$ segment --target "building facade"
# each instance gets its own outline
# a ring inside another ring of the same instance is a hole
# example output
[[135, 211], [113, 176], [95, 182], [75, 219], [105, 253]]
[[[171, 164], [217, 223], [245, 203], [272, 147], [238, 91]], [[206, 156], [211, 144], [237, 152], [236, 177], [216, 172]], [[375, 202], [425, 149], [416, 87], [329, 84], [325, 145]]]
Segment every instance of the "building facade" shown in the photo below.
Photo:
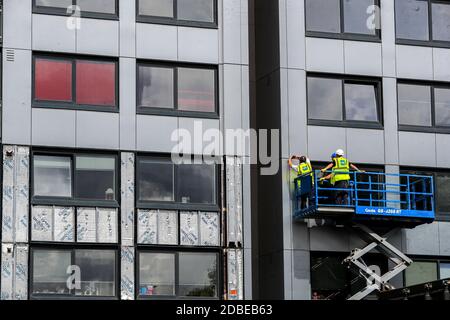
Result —
[[[215, 152], [215, 161], [201, 161], [208, 141], [201, 140], [208, 129], [221, 132], [227, 129], [249, 128], [249, 78], [248, 3], [244, 0], [4, 0], [3, 5], [2, 91], [2, 134], [3, 174], [1, 284], [1, 299], [90, 298], [125, 299], [179, 298], [252, 299], [251, 273], [250, 168], [242, 165], [249, 154], [237, 152], [224, 141]], [[201, 141], [179, 143], [180, 135]], [[175, 162], [175, 153], [193, 161]]]
[[[392, 285], [400, 287], [449, 277], [450, 259], [450, 199], [450, 98], [450, 28], [450, 5], [449, 1], [381, 0], [257, 0], [251, 2], [252, 22], [252, 42], [256, 56], [250, 84], [256, 97], [252, 102], [253, 126], [259, 128], [280, 128], [280, 161], [282, 170], [275, 176], [252, 176], [258, 187], [256, 204], [258, 232], [258, 263], [255, 290], [260, 298], [295, 299], [314, 299], [337, 298], [340, 293], [348, 294], [354, 291], [361, 280], [350, 274], [341, 263], [351, 250], [361, 245], [360, 239], [347, 229], [330, 226], [313, 227], [309, 223], [293, 222], [293, 180], [287, 161], [292, 154], [307, 155], [316, 168], [323, 168], [330, 160], [330, 155], [338, 148], [344, 149], [348, 158], [364, 170], [391, 173], [421, 173], [434, 176], [436, 221], [411, 229], [400, 229], [390, 241], [415, 261], [403, 274], [391, 281]], [[374, 253], [366, 263], [384, 273], [389, 266], [387, 260]]]

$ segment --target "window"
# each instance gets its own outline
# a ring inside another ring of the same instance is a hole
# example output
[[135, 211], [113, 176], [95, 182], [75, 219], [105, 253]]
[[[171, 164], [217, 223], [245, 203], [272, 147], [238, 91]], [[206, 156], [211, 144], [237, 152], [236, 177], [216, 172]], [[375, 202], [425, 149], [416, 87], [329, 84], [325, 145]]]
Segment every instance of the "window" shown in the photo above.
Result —
[[34, 0], [33, 11], [35, 13], [65, 15], [74, 15], [76, 7], [71, 6], [78, 6], [81, 17], [112, 19], [118, 19], [118, 0]]
[[404, 274], [405, 286], [411, 286], [435, 281], [441, 279], [446, 279], [450, 278], [450, 260], [434, 260], [414, 259], [414, 262], [405, 270]]
[[217, 0], [138, 0], [138, 22], [150, 22], [168, 24], [184, 25], [204, 27], [217, 27], [217, 21], [216, 15], [217, 9]]
[[[31, 266], [32, 278], [32, 288], [31, 293], [32, 297], [47, 296], [58, 296], [103, 297], [116, 297], [116, 265], [117, 263], [116, 250], [80, 249], [58, 249], [32, 248]], [[78, 266], [80, 271], [81, 283], [81, 287], [73, 289], [66, 285], [70, 275], [67, 272], [69, 266]]]
[[164, 298], [177, 297], [202, 298], [218, 298], [219, 291], [218, 287], [219, 283], [218, 274], [218, 254], [211, 252], [144, 252], [139, 252], [139, 298], [145, 298], [166, 297]]
[[406, 269], [405, 274], [405, 285], [408, 286], [425, 283], [425, 282], [434, 281], [438, 279], [438, 275], [437, 264], [436, 262], [423, 262], [415, 261]]
[[41, 156], [37, 155], [34, 159], [34, 195], [37, 196], [71, 197], [72, 191], [71, 162], [71, 157], [53, 156]]
[[166, 158], [138, 156], [137, 172], [138, 202], [145, 206], [153, 203], [153, 206], [158, 203], [163, 206], [171, 203], [173, 208], [189, 206], [205, 206], [211, 209], [216, 207], [217, 203], [217, 177], [216, 166], [207, 164], [184, 164], [176, 165]]
[[56, 153], [47, 153], [35, 152], [33, 156], [33, 199], [35, 204], [54, 204], [55, 200], [59, 204], [67, 204], [67, 205], [91, 201], [108, 203], [112, 206], [117, 205], [117, 167], [117, 156], [111, 155]]
[[381, 105], [380, 96], [381, 84], [379, 80], [362, 79], [344, 78], [342, 79], [323, 76], [310, 75], [307, 79], [307, 92], [308, 114], [309, 124], [322, 125], [330, 125], [364, 127], [381, 128]]
[[[446, 220], [450, 219], [450, 196], [449, 198], [450, 190], [450, 172], [443, 171], [439, 170], [432, 170], [426, 171], [422, 169], [421, 170], [409, 169], [402, 169], [400, 173], [405, 174], [424, 176], [432, 176], [434, 183], [434, 207], [437, 218], [441, 220]], [[410, 183], [414, 184], [414, 192], [430, 192], [431, 186], [418, 183], [414, 183], [413, 178], [410, 178]], [[418, 210], [431, 210], [431, 205], [430, 201], [421, 201], [416, 204]], [[407, 181], [402, 181], [403, 183]], [[403, 180], [406, 178], [402, 178]]]
[[63, 57], [47, 56], [35, 56], [34, 61], [34, 93], [33, 106], [38, 107], [46, 107], [76, 109], [104, 111], [117, 111], [118, 107], [117, 90], [117, 65], [116, 61], [106, 60], [76, 59]]
[[212, 67], [175, 66], [165, 65], [155, 65], [141, 62], [138, 66], [138, 81], [137, 96], [138, 112], [152, 114], [157, 113], [193, 116], [193, 114], [202, 117], [217, 117], [217, 69]]
[[450, 46], [450, 29], [448, 22], [450, 19], [450, 2], [435, 0], [395, 0], [396, 32], [397, 42], [407, 44], [429, 44], [435, 46]]
[[359, 38], [367, 40], [379, 40], [381, 34], [377, 28], [375, 19], [373, 25], [370, 23], [372, 15], [374, 14], [375, 6], [379, 6], [379, 0], [306, 0], [305, 4], [306, 22], [306, 26], [307, 36], [324, 36], [326, 37], [355, 39]]
[[450, 132], [450, 86], [437, 84], [398, 82], [398, 113], [399, 129], [407, 131], [445, 132]]

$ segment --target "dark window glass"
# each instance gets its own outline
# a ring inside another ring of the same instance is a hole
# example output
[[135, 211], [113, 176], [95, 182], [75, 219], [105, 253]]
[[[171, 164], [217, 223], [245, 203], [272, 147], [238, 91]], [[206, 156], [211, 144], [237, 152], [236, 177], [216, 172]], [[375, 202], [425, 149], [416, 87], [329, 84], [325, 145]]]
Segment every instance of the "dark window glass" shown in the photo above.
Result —
[[116, 106], [116, 75], [115, 77], [116, 67], [115, 63], [94, 61], [84, 61], [78, 60], [76, 65], [77, 79], [76, 83], [77, 87], [76, 89], [77, 95], [76, 102], [83, 105]]
[[208, 22], [214, 22], [214, 0], [177, 0], [177, 9], [178, 19], [183, 20], [191, 21]]
[[342, 81], [337, 79], [332, 79], [308, 77], [308, 115], [309, 119], [326, 120], [334, 120], [339, 121], [343, 120], [342, 107]]
[[35, 100], [50, 101], [65, 101], [72, 102], [72, 62], [66, 60], [44, 59], [39, 58], [35, 60]]
[[140, 253], [139, 270], [139, 296], [175, 296], [175, 254], [171, 253]]
[[428, 1], [424, 0], [395, 0], [396, 29], [396, 35], [398, 39], [421, 40], [425, 41], [429, 40], [428, 5]]
[[399, 124], [402, 125], [425, 126], [432, 126], [431, 111], [431, 93], [430, 86], [403, 84], [398, 84], [398, 92]]
[[178, 201], [182, 203], [209, 204], [216, 204], [215, 172], [215, 167], [212, 165], [195, 164], [193, 165], [179, 165], [177, 169], [177, 189]]
[[35, 196], [62, 197], [72, 197], [71, 157], [45, 156], [35, 155], [33, 161], [33, 187]]
[[67, 273], [67, 269], [71, 264], [71, 251], [55, 250], [33, 250], [33, 267], [32, 271], [33, 275], [33, 294], [69, 294], [69, 290], [67, 284], [67, 280], [69, 276]]
[[323, 256], [311, 256], [311, 286], [313, 299], [326, 299], [330, 295], [345, 288], [347, 283], [346, 267], [342, 263], [343, 259], [341, 257]]
[[142, 15], [152, 16], [165, 17], [171, 18], [174, 17], [174, 0], [139, 0], [139, 14]]
[[432, 3], [432, 20], [433, 40], [444, 41], [450, 41], [450, 3]]
[[217, 288], [218, 281], [217, 262], [217, 255], [213, 253], [179, 253], [179, 295], [187, 297], [217, 297], [218, 293]]
[[435, 184], [436, 188], [435, 192], [436, 202], [436, 212], [441, 213], [450, 214], [450, 173], [440, 172], [435, 173]]
[[174, 165], [167, 161], [162, 161], [147, 159], [139, 159], [139, 177], [138, 181], [139, 185], [139, 200], [146, 201], [174, 201]]
[[408, 286], [434, 281], [438, 279], [437, 268], [437, 262], [423, 262], [415, 261], [406, 269], [405, 274], [405, 285]]
[[140, 65], [138, 69], [138, 105], [140, 106], [160, 108], [174, 108], [174, 68], [152, 67]]
[[371, 27], [368, 23], [372, 11], [367, 12], [370, 7], [375, 5], [375, 0], [343, 0], [344, 16], [344, 31], [349, 33], [362, 34], [372, 35], [376, 35], [376, 29]]
[[346, 83], [345, 86], [345, 100], [346, 116], [346, 120], [364, 121], [378, 122], [377, 100], [376, 87], [373, 85]]
[[307, 31], [325, 32], [332, 33], [341, 33], [340, 10], [340, 0], [306, 0], [306, 27]]
[[[445, 88], [435, 88], [435, 101], [434, 99], [435, 107], [435, 122], [436, 126], [450, 127], [450, 89]], [[449, 22], [450, 24], [450, 19]]]
[[450, 263], [440, 263], [440, 279], [450, 279]]
[[[83, 13], [94, 13], [111, 14], [113, 15], [117, 13], [116, 6], [116, 0], [75, 0], [77, 1], [69, 0], [34, 0], [37, 7], [42, 8], [55, 8], [60, 10], [63, 9], [68, 9], [74, 4], [80, 7], [80, 11]], [[66, 14], [72, 13], [72, 10], [62, 10], [61, 14]]]
[[214, 112], [216, 103], [215, 96], [215, 71], [210, 69], [190, 68], [178, 68], [178, 106], [179, 110], [205, 112]]
[[77, 156], [76, 161], [75, 179], [76, 183], [76, 194], [77, 198], [84, 199], [109, 200], [115, 200], [115, 187], [116, 183], [115, 164], [115, 157]]
[[36, 0], [36, 6], [47, 7], [59, 8], [63, 8], [65, 9], [72, 5], [72, 0]]
[[100, 13], [115, 14], [116, 12], [116, 0], [77, 0], [77, 4], [80, 8], [82, 12], [91, 12]]
[[80, 268], [81, 274], [81, 288], [75, 290], [75, 295], [84, 296], [97, 296], [106, 297], [115, 296], [115, 285], [116, 267], [115, 269], [116, 260], [115, 251], [111, 250], [75, 250], [75, 264]]

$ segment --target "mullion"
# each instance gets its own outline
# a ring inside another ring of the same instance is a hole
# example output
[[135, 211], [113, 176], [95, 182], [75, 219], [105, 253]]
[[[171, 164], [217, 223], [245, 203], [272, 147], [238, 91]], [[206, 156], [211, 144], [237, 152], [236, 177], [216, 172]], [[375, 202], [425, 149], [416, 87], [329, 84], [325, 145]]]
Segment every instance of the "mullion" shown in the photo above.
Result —
[[346, 80], [342, 79], [344, 80], [341, 80], [342, 86], [341, 91], [342, 89], [342, 121], [347, 121], [346, 109], [346, 105], [345, 88]]
[[174, 21], [177, 21], [178, 19], [178, 0], [173, 0], [173, 17]]
[[174, 110], [179, 110], [178, 100], [179, 96], [178, 89], [178, 81], [179, 77], [178, 75], [179, 71], [179, 67], [176, 66], [172, 68], [173, 72], [174, 82]]
[[339, 4], [340, 6], [340, 34], [345, 34], [345, 25], [344, 21], [345, 17], [344, 16], [344, 0], [340, 0]]
[[432, 2], [431, 0], [427, 0], [428, 2], [428, 17], [429, 35], [429, 41], [434, 41], [433, 33], [433, 29], [432, 6]]
[[430, 109], [431, 115], [431, 126], [434, 128], [436, 128], [436, 124], [435, 101], [435, 93], [436, 87], [432, 85], [430, 86], [431, 92], [431, 111]]

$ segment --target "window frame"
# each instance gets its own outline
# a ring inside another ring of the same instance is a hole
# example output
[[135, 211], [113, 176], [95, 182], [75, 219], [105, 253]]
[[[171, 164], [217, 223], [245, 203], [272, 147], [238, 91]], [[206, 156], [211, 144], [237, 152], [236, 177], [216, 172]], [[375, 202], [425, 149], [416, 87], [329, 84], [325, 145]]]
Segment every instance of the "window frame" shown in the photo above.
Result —
[[214, 29], [218, 29], [218, 0], [213, 0], [213, 22], [207, 22], [184, 20], [179, 20], [177, 16], [177, 9], [179, 0], [173, 0], [174, 6], [173, 12], [174, 14], [173, 18], [168, 17], [154, 16], [145, 15], [139, 13], [140, 9], [139, 0], [135, 0], [136, 2], [136, 22], [141, 23], [147, 23], [167, 25], [181, 26], [201, 28]]
[[[398, 131], [411, 132], [434, 133], [441, 133], [446, 134], [450, 133], [450, 123], [448, 127], [442, 126], [436, 126], [436, 114], [435, 93], [435, 89], [448, 89], [450, 92], [450, 83], [431, 81], [412, 80], [398, 79], [397, 82], [396, 93], [397, 91], [397, 117]], [[431, 92], [431, 102], [431, 126], [409, 125], [405, 125], [400, 123], [400, 110], [398, 88], [401, 84], [406, 85], [426, 86], [430, 88]]]
[[[108, 20], [119, 20], [119, 0], [115, 0], [115, 14], [97, 12], [83, 11], [80, 12], [80, 18], [88, 18]], [[36, 5], [36, 0], [33, 0], [32, 5], [32, 12], [35, 14], [58, 15], [59, 16], [72, 16], [72, 14], [67, 13], [67, 9], [55, 7], [45, 7]], [[72, 0], [72, 5], [77, 5], [77, 0]]]
[[[177, 165], [172, 162], [170, 156], [159, 154], [150, 154], [136, 153], [135, 175], [136, 179], [135, 186], [135, 201], [137, 209], [153, 209], [178, 211], [178, 220], [179, 218], [180, 211], [192, 211], [215, 212], [220, 212], [221, 201], [220, 196], [221, 179], [220, 172], [220, 164], [218, 163], [214, 164], [215, 182], [215, 188], [214, 192], [215, 198], [215, 204], [210, 204], [182, 203], [177, 201], [177, 182], [178, 174]], [[159, 201], [139, 200], [140, 190], [140, 182], [138, 179], [141, 166], [140, 159], [157, 160], [170, 163], [174, 166], [173, 185], [173, 195], [174, 201], [169, 202]]]
[[400, 174], [410, 174], [415, 171], [420, 172], [423, 174], [427, 174], [433, 177], [434, 202], [435, 217], [435, 221], [444, 221], [442, 222], [450, 221], [450, 212], [437, 212], [437, 195], [436, 174], [441, 173], [447, 173], [450, 177], [450, 169], [433, 168], [423, 167], [400, 166]]
[[[92, 56], [82, 55], [78, 56], [62, 54], [55, 54], [49, 53], [33, 52], [32, 59], [32, 108], [52, 109], [73, 110], [91, 111], [113, 113], [119, 113], [120, 100], [119, 75], [119, 63], [117, 58]], [[91, 61], [98, 62], [113, 63], [115, 67], [115, 106], [101, 105], [79, 104], [77, 102], [77, 74], [76, 69], [78, 60], [87, 62]], [[36, 59], [46, 59], [56, 61], [64, 61], [71, 62], [72, 66], [72, 88], [71, 86], [72, 94], [72, 101], [70, 102], [63, 101], [41, 100], [36, 100], [36, 90], [35, 86], [36, 76]]]
[[[186, 63], [172, 63], [156, 61], [148, 61], [138, 60], [136, 64], [136, 113], [144, 115], [158, 115], [184, 117], [214, 119], [220, 119], [219, 112], [220, 99], [219, 88], [219, 73], [217, 65]], [[215, 106], [213, 112], [189, 111], [179, 109], [178, 102], [178, 68], [184, 68], [204, 70], [210, 70], [214, 72], [214, 78], [215, 82], [214, 87], [214, 92]], [[139, 78], [139, 67], [160, 68], [170, 69], [173, 70], [173, 98], [174, 104], [173, 108], [162, 108], [139, 105], [139, 98], [140, 96], [139, 91], [140, 87]]]
[[[421, 0], [423, 1], [427, 1], [428, 7], [428, 24], [429, 40], [418, 40], [398, 38], [397, 35], [397, 24], [395, 21], [395, 32], [396, 44], [401, 45], [408, 45], [429, 47], [433, 47], [450, 48], [450, 41], [434, 40], [433, 37], [433, 22], [432, 5], [433, 3], [444, 4], [448, 4], [450, 9], [450, 2], [443, 0]], [[394, 16], [396, 21], [397, 4], [397, 0], [394, 0]]]
[[[306, 8], [306, 0], [304, 0], [305, 12], [305, 33], [306, 37], [322, 38], [333, 39], [348, 40], [357, 41], [372, 42], [381, 43], [382, 39], [381, 31], [380, 27], [375, 29], [375, 35], [361, 34], [355, 33], [345, 32], [344, 0], [339, 0], [340, 12], [340, 32], [336, 33], [320, 31], [309, 31], [307, 27], [306, 17], [307, 13]], [[380, 0], [374, 0], [374, 4], [379, 8], [381, 7]], [[380, 19], [381, 21], [381, 14]]]
[[[29, 254], [28, 275], [29, 273], [28, 282], [28, 298], [31, 300], [63, 300], [67, 299], [72, 300], [120, 300], [120, 264], [119, 245], [103, 244], [99, 244], [95, 246], [88, 244], [78, 244], [68, 243], [70, 244], [47, 243], [43, 244], [39, 243], [33, 243], [30, 247]], [[114, 251], [115, 257], [115, 267], [114, 284], [115, 296], [79, 296], [75, 295], [75, 292], [67, 294], [34, 294], [34, 253], [36, 250], [40, 250], [70, 252], [71, 254], [71, 263], [75, 264], [75, 252], [78, 250]]]
[[[306, 76], [306, 97], [307, 119], [307, 125], [322, 126], [341, 127], [350, 128], [373, 129], [384, 130], [383, 107], [383, 92], [382, 79], [374, 77], [355, 76], [308, 72]], [[309, 119], [309, 92], [308, 79], [311, 78], [317, 78], [339, 80], [341, 81], [342, 99], [342, 114], [343, 120], [335, 120], [313, 119]], [[376, 104], [378, 121], [370, 121], [348, 120], [346, 118], [346, 106], [345, 85], [346, 83], [367, 85], [371, 85], [375, 86]]]
[[[136, 284], [135, 287], [135, 295], [137, 300], [220, 300], [223, 290], [223, 274], [222, 276], [223, 268], [221, 267], [223, 264], [223, 257], [220, 249], [191, 247], [180, 247], [172, 248], [165, 246], [159, 246], [153, 249], [152, 246], [139, 244], [136, 248], [135, 275]], [[217, 297], [197, 297], [193, 296], [187, 297], [183, 296], [179, 296], [179, 265], [179, 257], [180, 253], [198, 253], [215, 254], [217, 263], [216, 267], [217, 279], [217, 284], [216, 288], [217, 292]], [[175, 258], [175, 295], [142, 296], [139, 291], [140, 285], [140, 258], [142, 253], [167, 254], [174, 254]]]
[[[30, 205], [56, 205], [76, 207], [85, 207], [116, 208], [120, 208], [120, 195], [119, 191], [120, 185], [120, 172], [119, 155], [115, 152], [99, 151], [95, 152], [83, 150], [75, 150], [77, 151], [67, 150], [36, 149], [31, 151], [30, 164]], [[115, 200], [84, 199], [76, 197], [76, 156], [85, 156], [111, 158], [115, 158], [115, 177], [114, 188]], [[69, 197], [34, 196], [34, 155], [47, 156], [61, 156], [71, 158], [72, 196]]]
[[[441, 273], [440, 266], [443, 262], [444, 263], [450, 264], [450, 257], [446, 257], [444, 256], [436, 258], [437, 257], [427, 256], [412, 256], [414, 257], [409, 257], [413, 260], [413, 264], [415, 262], [428, 262], [434, 263], [436, 264], [437, 272], [437, 278], [439, 279], [435, 280], [429, 281], [430, 282], [438, 281], [441, 277]], [[402, 272], [402, 277], [403, 285], [406, 286], [406, 270]]]

